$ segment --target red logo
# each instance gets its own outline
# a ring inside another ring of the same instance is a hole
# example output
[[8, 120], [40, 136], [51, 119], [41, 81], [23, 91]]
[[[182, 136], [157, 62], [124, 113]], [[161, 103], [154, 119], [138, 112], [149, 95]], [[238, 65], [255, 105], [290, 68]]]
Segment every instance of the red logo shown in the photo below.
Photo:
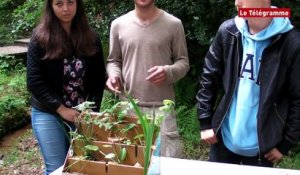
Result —
[[276, 17], [285, 17], [289, 18], [291, 15], [291, 9], [289, 8], [239, 8], [238, 11], [238, 16], [241, 17]]

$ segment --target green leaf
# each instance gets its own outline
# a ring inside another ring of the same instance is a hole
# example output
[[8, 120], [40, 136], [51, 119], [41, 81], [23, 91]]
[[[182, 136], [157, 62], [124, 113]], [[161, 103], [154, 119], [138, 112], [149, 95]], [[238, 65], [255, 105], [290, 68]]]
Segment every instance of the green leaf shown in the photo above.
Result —
[[128, 139], [122, 142], [127, 145], [131, 145], [133, 143]]
[[127, 132], [132, 129], [137, 125], [133, 123], [130, 123], [129, 125], [128, 123], [124, 129], [122, 129], [122, 132], [126, 133]]
[[133, 139], [139, 139], [144, 137], [144, 134], [140, 134], [136, 135]]
[[119, 159], [122, 161], [124, 161], [126, 157], [127, 153], [127, 152], [126, 148], [122, 148], [119, 155]]
[[99, 149], [100, 148], [94, 145], [86, 145], [85, 148], [86, 150], [93, 151], [98, 151]]
[[93, 105], [96, 103], [94, 102], [86, 101], [72, 108], [79, 110], [80, 111], [85, 111], [85, 110], [93, 108]]
[[147, 120], [147, 117], [145, 116], [137, 105], [137, 104], [129, 94], [127, 94], [127, 97], [132, 105], [133, 105], [133, 108], [141, 123], [143, 131], [145, 136], [145, 140], [146, 146], [144, 150], [144, 158], [145, 156], [144, 165], [144, 169], [143, 174], [145, 175], [147, 174], [150, 163], [151, 151], [152, 141], [154, 133], [154, 125], [152, 122], [152, 121]]
[[171, 100], [165, 99], [167, 100], [163, 100], [163, 104], [169, 106], [175, 106], [175, 103]]
[[110, 153], [106, 155], [105, 156], [106, 159], [111, 159], [115, 158], [115, 154], [114, 153]]

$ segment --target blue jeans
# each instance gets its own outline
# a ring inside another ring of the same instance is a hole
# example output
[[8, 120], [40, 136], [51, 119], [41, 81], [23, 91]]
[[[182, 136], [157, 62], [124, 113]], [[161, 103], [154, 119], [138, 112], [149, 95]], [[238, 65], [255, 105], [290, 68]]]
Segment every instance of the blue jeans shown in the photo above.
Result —
[[58, 115], [51, 114], [40, 111], [32, 107], [32, 115], [31, 119], [33, 131], [39, 145], [41, 153], [43, 157], [45, 165], [45, 175], [49, 174], [64, 164], [65, 159], [70, 145], [69, 132], [71, 130], [75, 130], [75, 125], [72, 123], [67, 123]]
[[235, 164], [249, 165], [256, 166], [269, 167], [273, 167], [273, 163], [268, 161], [262, 154], [260, 157], [260, 159], [258, 155], [254, 157], [248, 157], [239, 155], [234, 153], [227, 149], [222, 140], [222, 139], [219, 138], [219, 142], [211, 146], [209, 154], [209, 161], [214, 162], [228, 163]]

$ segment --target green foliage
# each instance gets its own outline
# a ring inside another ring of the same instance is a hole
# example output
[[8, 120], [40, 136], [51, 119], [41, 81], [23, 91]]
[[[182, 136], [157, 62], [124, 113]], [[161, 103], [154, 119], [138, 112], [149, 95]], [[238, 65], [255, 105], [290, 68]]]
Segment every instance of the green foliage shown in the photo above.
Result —
[[[189, 49], [189, 52], [191, 65], [196, 65], [195, 67], [191, 66], [191, 72], [198, 73], [202, 61], [198, 58], [203, 58], [206, 51], [211, 40], [214, 36], [219, 26], [223, 21], [236, 15], [236, 10], [233, 0], [228, 1], [224, 0], [195, 1], [193, 0], [167, 0], [156, 2], [158, 6], [182, 20], [185, 30], [189, 47], [196, 47], [200, 49]], [[133, 0], [116, 1], [102, 0], [104, 1], [85, 0], [86, 10], [90, 23], [98, 32], [105, 43], [108, 41], [110, 24], [112, 20], [133, 9]], [[9, 17], [13, 16], [12, 24], [13, 28], [12, 33], [17, 34], [28, 35], [39, 19], [43, 4], [43, 0], [19, 0], [15, 1], [3, 0], [0, 4], [0, 9], [5, 10], [0, 14], [4, 14]], [[298, 29], [300, 26], [300, 11], [299, 0], [294, 1], [290, 0], [289, 1], [283, 0], [273, 0], [273, 4], [280, 7], [290, 7], [292, 10], [292, 21]], [[5, 28], [0, 26], [0, 30], [8, 31]], [[10, 10], [6, 10], [8, 6]], [[1, 18], [5, 20], [9, 18]]]
[[118, 101], [119, 103], [119, 99], [118, 99], [116, 94], [111, 93], [110, 91], [104, 90], [103, 96], [100, 109], [103, 110], [107, 109], [111, 109]]
[[107, 41], [109, 36], [109, 32], [110, 24], [112, 20], [133, 9], [133, 1], [131, 0], [116, 1], [106, 0], [98, 1], [90, 0], [86, 0], [85, 3], [86, 7], [86, 11], [89, 18], [89, 20], [92, 25], [98, 32], [100, 34], [103, 41]]
[[20, 61], [16, 57], [12, 56], [1, 56], [0, 59], [0, 119], [0, 138], [9, 132], [24, 125], [24, 124], [29, 122], [29, 118], [25, 116], [27, 115], [28, 107], [29, 96], [26, 87], [25, 75], [25, 71], [24, 67]]
[[0, 72], [2, 73], [6, 73], [6, 74], [10, 73], [14, 71], [20, 72], [24, 71], [24, 66], [22, 62], [23, 61], [22, 59], [24, 58], [20, 58], [17, 56], [7, 55], [1, 56], [0, 54]]
[[176, 83], [175, 89], [176, 95], [176, 106], [179, 106], [184, 105], [190, 108], [191, 108], [195, 105], [196, 101], [195, 97], [196, 95], [196, 91], [198, 84], [198, 82], [193, 80], [191, 77], [185, 77], [185, 78]]
[[[5, 10], [10, 10], [16, 8], [21, 4], [25, 2], [27, 0], [13, 0], [15, 1], [7, 0], [1, 0], [0, 3], [0, 9], [2, 10], [7, 9]], [[2, 14], [0, 15], [4, 15], [6, 14]]]
[[21, 38], [30, 36], [32, 30], [36, 25], [41, 15], [43, 4], [44, 0], [18, 0], [14, 1], [8, 0], [4, 0], [0, 2], [0, 15], [1, 19], [3, 19], [0, 23], [0, 31], [4, 31], [0, 33], [0, 44], [8, 44], [12, 43], [13, 40], [17, 38]]
[[142, 174], [146, 175], [148, 171], [149, 165], [150, 167], [151, 155], [151, 149], [153, 141], [153, 137], [155, 134], [155, 126], [154, 122], [155, 120], [155, 116], [153, 116], [153, 120], [148, 120], [146, 115], [142, 113], [142, 112], [133, 99], [130, 95], [127, 95], [128, 99], [133, 106], [133, 108], [138, 118], [141, 123], [144, 135], [145, 141], [144, 158], [144, 173]]
[[299, 29], [300, 27], [300, 0], [273, 0], [272, 3], [275, 6], [282, 8], [291, 8], [291, 21], [294, 26]]
[[196, 102], [196, 97], [195, 99], [198, 82], [191, 79], [193, 78], [190, 77], [185, 77], [185, 78], [176, 83], [175, 89], [176, 91], [176, 112], [177, 124], [179, 132], [183, 139], [185, 144], [185, 153], [187, 157], [189, 157], [197, 154], [192, 154], [192, 153], [200, 142], [200, 127], [199, 122], [197, 119], [197, 111], [195, 106]]
[[284, 158], [279, 164], [275, 165], [275, 167], [282, 168], [292, 169], [296, 169], [300, 170], [300, 143], [298, 143], [297, 146], [293, 147], [290, 151], [287, 156], [284, 156]]
[[1, 18], [0, 25], [0, 46], [3, 45], [11, 44], [13, 41], [13, 36], [11, 32], [12, 27], [12, 23], [11, 22], [13, 18], [12, 17], [13, 10], [17, 8], [18, 6], [18, 5], [22, 4], [25, 0], [12, 0], [14, 1], [8, 0], [1, 0], [0, 3], [0, 20]]
[[192, 40], [196, 40], [203, 45], [207, 45], [212, 37], [215, 33], [217, 29], [221, 22], [233, 16], [234, 12], [234, 1], [211, 0], [207, 1], [203, 1], [197, 0], [198, 1], [190, 0], [168, 0], [166, 1], [158, 1], [157, 5], [165, 10], [181, 19], [185, 27], [186, 34], [188, 39]]
[[188, 140], [193, 144], [198, 144], [200, 141], [200, 134], [199, 122], [197, 119], [197, 111], [195, 105], [193, 108], [189, 108], [186, 106], [179, 106], [176, 110], [176, 114], [179, 132], [181, 136], [182, 136], [184, 140]]
[[107, 41], [102, 39], [103, 54], [103, 56], [106, 62], [106, 58], [108, 57], [109, 51], [109, 45]]
[[5, 25], [0, 23], [0, 46], [5, 45], [7, 45], [13, 43], [12, 40], [11, 36], [8, 35], [9, 32], [10, 34], [10, 27], [7, 26], [9, 25]]
[[45, 1], [41, 0], [27, 0], [21, 5], [20, 5], [14, 10], [12, 15], [13, 15], [12, 27], [13, 27], [12, 33], [16, 35], [26, 36], [30, 36], [31, 33], [33, 28], [34, 28], [39, 20], [40, 17], [42, 12], [43, 2]]
[[9, 132], [13, 130], [22, 126], [29, 121], [28, 112], [28, 106], [29, 96], [27, 92], [26, 86], [25, 75], [25, 71], [21, 72], [18, 72], [14, 74], [12, 73], [7, 74], [3, 73], [0, 74], [0, 138]]

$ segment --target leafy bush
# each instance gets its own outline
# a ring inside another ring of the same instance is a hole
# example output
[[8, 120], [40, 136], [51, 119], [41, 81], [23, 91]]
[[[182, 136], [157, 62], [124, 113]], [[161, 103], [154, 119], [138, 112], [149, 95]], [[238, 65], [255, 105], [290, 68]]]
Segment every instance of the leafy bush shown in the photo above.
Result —
[[13, 27], [12, 33], [16, 35], [26, 36], [30, 36], [31, 33], [33, 28], [35, 27], [38, 22], [41, 15], [43, 5], [44, 1], [42, 0], [27, 0], [21, 5], [20, 5], [14, 10], [12, 16], [13, 14], [12, 29]]
[[15, 56], [11, 56], [5, 55], [7, 56], [0, 56], [0, 116], [0, 139], [4, 135], [13, 130], [22, 126], [29, 121], [28, 115], [29, 97], [26, 87], [25, 72], [25, 68], [22, 62], [22, 58]]
[[300, 0], [273, 0], [272, 3], [275, 6], [282, 8], [291, 8], [291, 21], [294, 26], [299, 29], [300, 27]]
[[9, 73], [15, 70], [20, 71], [24, 71], [24, 69], [23, 58], [18, 56], [8, 55], [3, 55], [5, 56], [0, 56], [0, 72], [3, 73]]
[[24, 125], [24, 124], [28, 123], [29, 119], [28, 114], [29, 99], [28, 94], [26, 89], [25, 76], [24, 70], [23, 73], [18, 73], [11, 75], [3, 74], [3, 72], [0, 76], [0, 138], [9, 132]]
[[1, 25], [0, 23], [0, 46], [7, 45], [13, 43], [12, 40], [11, 36], [9, 35], [6, 34], [9, 33], [10, 33], [10, 28], [8, 26], [4, 25]]
[[7, 0], [1, 0], [0, 3], [0, 20], [1, 18], [0, 25], [0, 46], [3, 45], [5, 45], [13, 43], [13, 36], [11, 32], [12, 26], [12, 22], [11, 24], [12, 19], [12, 15], [11, 15], [14, 9], [17, 8], [18, 4], [22, 4], [25, 0], [13, 0], [15, 1]]

